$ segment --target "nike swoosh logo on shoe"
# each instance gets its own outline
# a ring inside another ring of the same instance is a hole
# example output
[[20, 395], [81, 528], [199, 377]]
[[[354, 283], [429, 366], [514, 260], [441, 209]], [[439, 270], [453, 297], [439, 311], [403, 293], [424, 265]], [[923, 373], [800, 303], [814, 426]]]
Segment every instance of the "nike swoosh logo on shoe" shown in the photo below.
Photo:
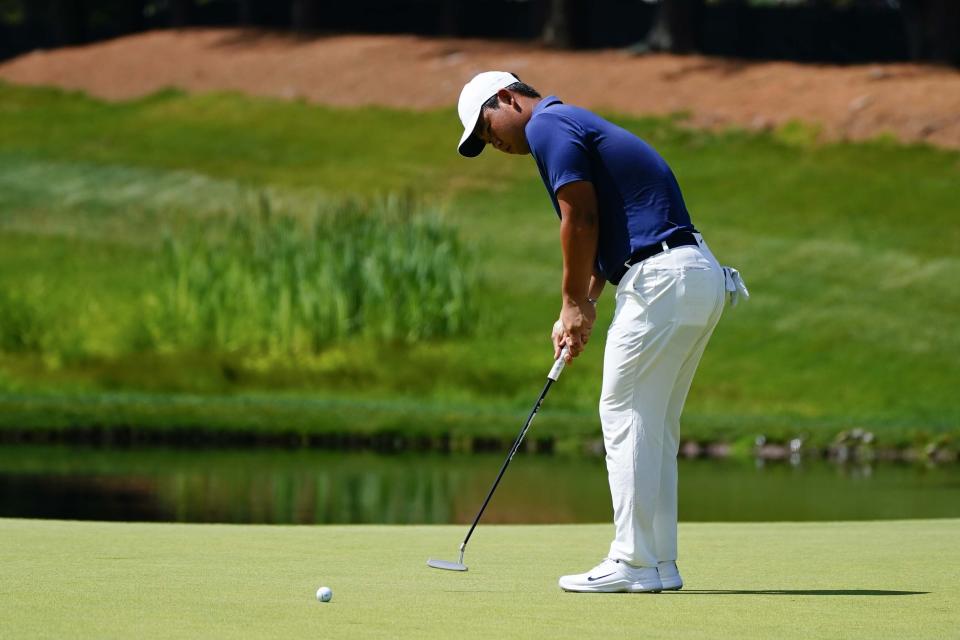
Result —
[[597, 577], [588, 577], [587, 580], [591, 582], [597, 580], [607, 577], [611, 575], [615, 575], [613, 574], [617, 572], [613, 572]]

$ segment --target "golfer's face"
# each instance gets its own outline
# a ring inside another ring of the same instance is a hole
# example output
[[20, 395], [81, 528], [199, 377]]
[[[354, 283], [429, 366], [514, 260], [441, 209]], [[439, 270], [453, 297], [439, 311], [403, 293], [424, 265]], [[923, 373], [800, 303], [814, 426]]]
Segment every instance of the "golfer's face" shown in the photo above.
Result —
[[480, 120], [477, 126], [476, 135], [486, 143], [503, 152], [513, 154], [529, 154], [529, 148], [525, 136], [522, 116], [508, 105], [502, 105], [497, 109], [484, 109]]

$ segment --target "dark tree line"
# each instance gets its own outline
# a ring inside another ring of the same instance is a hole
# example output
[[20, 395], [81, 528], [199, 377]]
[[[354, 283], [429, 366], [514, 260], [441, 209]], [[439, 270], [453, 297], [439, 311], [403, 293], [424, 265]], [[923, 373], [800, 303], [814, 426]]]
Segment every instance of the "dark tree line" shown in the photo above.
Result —
[[946, 62], [960, 67], [960, 3], [956, 0], [899, 0], [907, 31], [907, 38], [912, 58], [918, 60], [932, 60]]
[[[960, 3], [956, 0], [899, 0], [894, 3], [899, 6], [912, 59], [937, 61], [960, 65]], [[662, 0], [655, 26], [648, 35], [647, 43], [651, 49], [683, 53], [698, 50], [698, 29], [706, 4], [704, 0]], [[845, 4], [832, 0], [814, 0], [811, 4], [830, 5]], [[884, 0], [873, 4], [890, 6], [890, 2]]]
[[[808, 4], [829, 9], [840, 9], [858, 4], [880, 8], [899, 8], [911, 59], [943, 62], [960, 66], [960, 0], [861, 0], [857, 2], [838, 0], [808, 0]], [[700, 51], [702, 43], [702, 28], [708, 2], [704, 0], [659, 0], [652, 27], [638, 44], [638, 49], [676, 53], [690, 53]], [[543, 42], [562, 48], [573, 46], [577, 41], [576, 27], [577, 17], [590, 10], [591, 0], [547, 0], [549, 8], [542, 35]], [[715, 0], [712, 4], [740, 5], [749, 8], [750, 0]]]
[[[453, 35], [478, 35], [477, 22], [486, 20], [486, 35], [501, 34], [508, 37], [538, 37], [544, 44], [560, 48], [591, 46], [589, 30], [603, 34], [606, 26], [624, 29], [624, 25], [605, 25], [606, 3], [595, 0], [489, 0], [356, 0], [346, 3], [323, 0], [0, 0], [0, 37], [18, 27], [41, 46], [83, 43], [97, 38], [161, 27], [183, 27], [198, 24], [233, 24], [287, 28], [300, 32], [343, 29], [342, 16], [352, 8], [354, 17], [347, 27], [354, 30], [391, 31], [390, 17], [414, 12], [432, 25], [423, 32]], [[777, 0], [633, 0], [650, 16], [647, 22], [638, 21], [633, 40], [635, 51], [702, 52], [706, 28], [737, 30], [737, 18], [718, 27], [715, 21], [718, 9], [745, 19], [755, 12], [788, 11], [797, 6], [777, 7]], [[960, 0], [806, 0], [801, 6], [821, 10], [827, 15], [860, 7], [898, 15], [907, 52], [912, 59], [944, 62], [960, 66]], [[520, 11], [531, 24], [516, 25]]]

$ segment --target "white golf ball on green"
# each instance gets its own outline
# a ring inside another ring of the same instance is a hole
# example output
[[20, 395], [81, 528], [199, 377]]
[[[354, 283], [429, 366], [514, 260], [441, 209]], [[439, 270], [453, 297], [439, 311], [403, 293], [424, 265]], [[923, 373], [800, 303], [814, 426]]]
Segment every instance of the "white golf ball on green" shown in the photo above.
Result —
[[331, 589], [325, 586], [321, 586], [316, 593], [316, 597], [318, 601], [323, 602], [329, 602], [332, 598], [333, 594]]

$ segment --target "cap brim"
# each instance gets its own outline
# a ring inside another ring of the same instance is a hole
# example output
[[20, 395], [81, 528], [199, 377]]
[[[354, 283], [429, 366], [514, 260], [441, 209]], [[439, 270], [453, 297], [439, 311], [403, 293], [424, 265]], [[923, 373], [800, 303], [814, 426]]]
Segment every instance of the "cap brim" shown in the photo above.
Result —
[[472, 135], [470, 135], [465, 141], [461, 143], [458, 149], [460, 154], [465, 157], [471, 158], [480, 155], [486, 144], [481, 140]]
[[474, 135], [473, 132], [480, 117], [480, 110], [477, 110], [476, 115], [469, 120], [472, 122], [470, 129], [464, 131], [458, 146], [458, 150], [461, 155], [465, 157], [476, 157], [481, 153], [486, 143]]

